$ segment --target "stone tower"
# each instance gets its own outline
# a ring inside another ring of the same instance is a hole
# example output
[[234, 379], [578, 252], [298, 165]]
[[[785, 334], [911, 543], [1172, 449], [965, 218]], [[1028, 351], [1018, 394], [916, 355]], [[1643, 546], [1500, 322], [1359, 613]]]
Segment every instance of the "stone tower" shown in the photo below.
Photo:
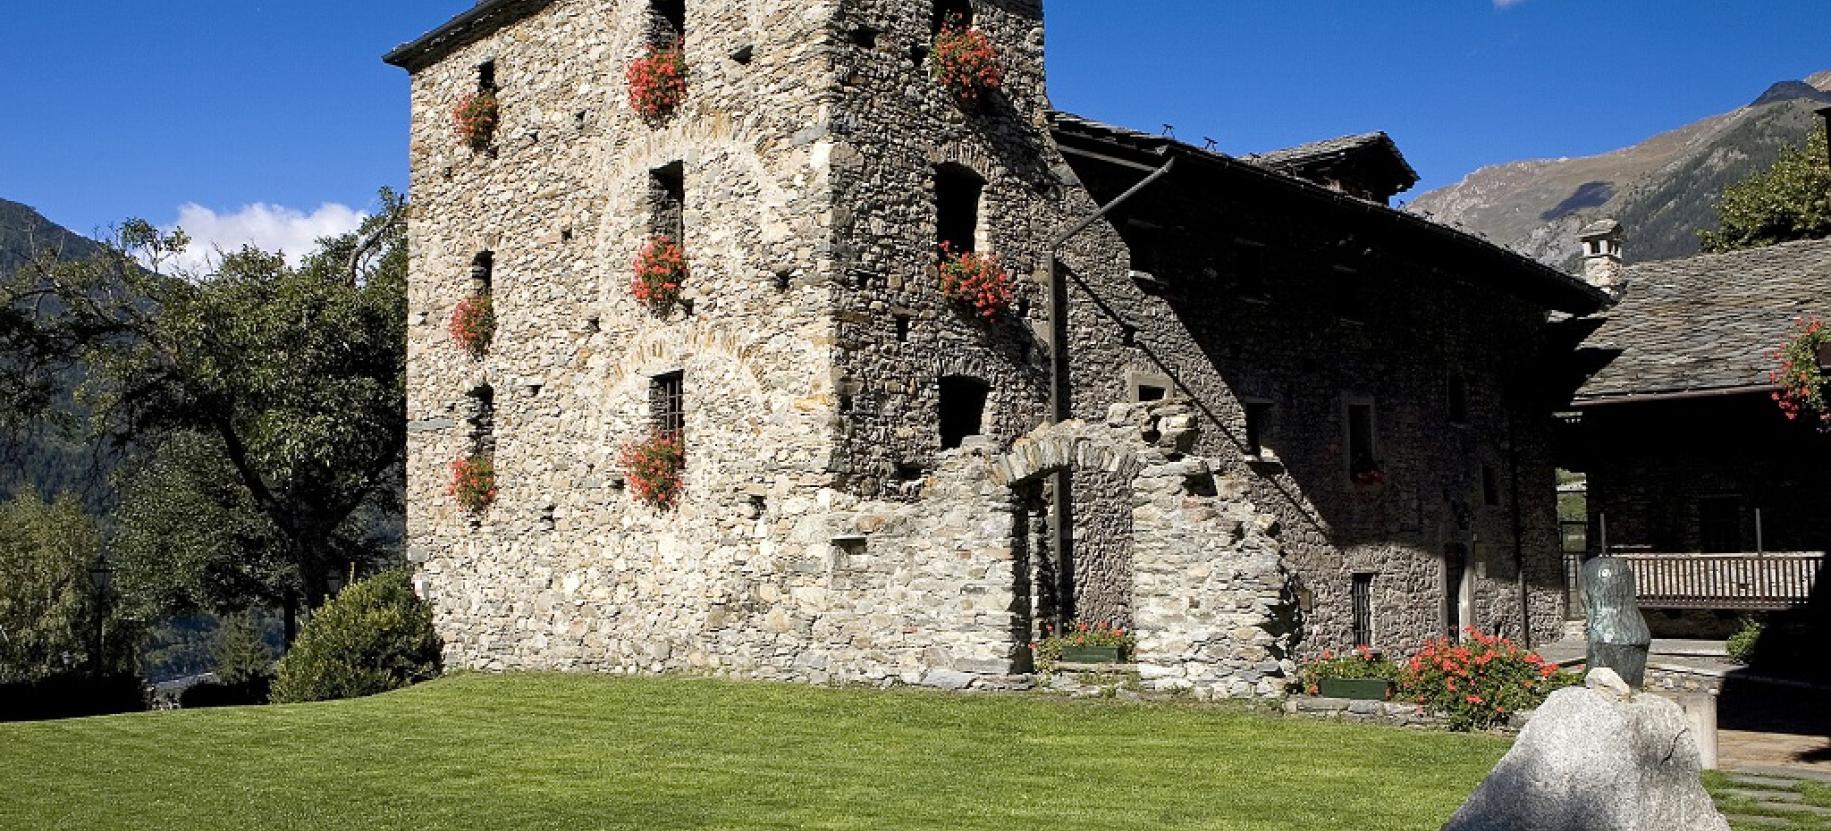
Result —
[[[963, 475], [959, 456], [1006, 444], [1047, 421], [1046, 295], [1037, 284], [1047, 235], [1093, 208], [1053, 145], [1044, 88], [1041, 0], [488, 0], [387, 58], [412, 73], [408, 504], [409, 551], [455, 666], [699, 670], [794, 678], [919, 679], [931, 671], [998, 676], [1020, 665], [1032, 630], [1022, 539], [1033, 491]], [[939, 242], [996, 256], [1016, 283], [1010, 309], [989, 321], [941, 295], [937, 274]], [[948, 22], [986, 33], [1004, 82], [967, 105], [931, 76], [929, 54]], [[620, 450], [659, 429], [685, 438], [684, 495], [665, 511], [636, 500]], [[644, 118], [628, 100], [629, 66], [668, 43], [683, 43], [688, 94], [666, 118]], [[680, 302], [658, 312], [631, 296], [632, 261], [656, 233], [678, 240], [690, 269]], [[483, 457], [493, 464], [496, 493], [488, 507], [469, 511], [451, 495], [455, 462]], [[449, 325], [460, 303], [488, 297], [498, 325], [486, 348], [466, 350]], [[497, 101], [500, 119], [488, 142], [470, 143], [454, 133], [454, 110], [482, 93]], [[1093, 230], [1091, 253], [1063, 252], [1079, 269], [1126, 272], [1124, 249], [1110, 230]]]

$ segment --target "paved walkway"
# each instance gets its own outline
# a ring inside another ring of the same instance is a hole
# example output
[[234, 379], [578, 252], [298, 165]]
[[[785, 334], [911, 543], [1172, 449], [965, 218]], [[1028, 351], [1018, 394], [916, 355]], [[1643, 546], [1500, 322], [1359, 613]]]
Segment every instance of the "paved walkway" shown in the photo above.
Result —
[[1713, 798], [1734, 829], [1816, 829], [1831, 821], [1831, 808], [1823, 804], [1824, 800], [1807, 793], [1800, 785], [1814, 778], [1781, 774], [1759, 774], [1732, 772], [1726, 775], [1727, 785], [1710, 788]]

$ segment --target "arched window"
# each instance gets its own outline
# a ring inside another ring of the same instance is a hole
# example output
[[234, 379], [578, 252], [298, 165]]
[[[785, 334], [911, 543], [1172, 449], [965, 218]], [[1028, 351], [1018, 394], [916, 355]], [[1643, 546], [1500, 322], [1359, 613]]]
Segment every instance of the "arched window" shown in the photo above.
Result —
[[960, 448], [967, 437], [982, 434], [985, 409], [990, 390], [989, 384], [976, 377], [953, 375], [942, 377], [939, 382], [939, 427], [942, 450]]

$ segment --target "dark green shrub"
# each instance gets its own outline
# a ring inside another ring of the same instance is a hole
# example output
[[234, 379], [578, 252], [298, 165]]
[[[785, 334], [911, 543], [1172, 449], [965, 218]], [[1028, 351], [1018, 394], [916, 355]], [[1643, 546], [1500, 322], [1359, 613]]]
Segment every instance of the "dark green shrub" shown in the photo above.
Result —
[[271, 698], [276, 703], [330, 700], [376, 694], [435, 677], [440, 669], [440, 645], [432, 627], [430, 609], [416, 597], [405, 570], [395, 569], [352, 584], [337, 597], [316, 611], [293, 647], [279, 663]]
[[1752, 617], [1743, 618], [1741, 628], [1726, 640], [1726, 653], [1731, 660], [1745, 665], [1752, 663], [1755, 656], [1757, 644], [1765, 632], [1765, 627], [1762, 622]]
[[263, 676], [236, 683], [226, 683], [218, 681], [205, 681], [187, 687], [178, 696], [179, 706], [183, 709], [193, 709], [217, 707], [258, 705], [268, 703], [272, 680], [268, 677]]

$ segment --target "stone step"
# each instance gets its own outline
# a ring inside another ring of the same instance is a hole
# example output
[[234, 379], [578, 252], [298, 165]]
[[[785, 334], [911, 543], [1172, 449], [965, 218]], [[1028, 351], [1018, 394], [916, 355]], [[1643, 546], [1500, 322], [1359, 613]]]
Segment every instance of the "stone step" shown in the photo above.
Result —
[[1732, 784], [1767, 789], [1789, 790], [1798, 784], [1799, 780], [1757, 774], [1731, 773], [1725, 777]]
[[1778, 813], [1795, 814], [1808, 814], [1823, 817], [1831, 817], [1831, 808], [1799, 803], [1792, 803], [1773, 801], [1760, 801], [1755, 803], [1755, 807], [1761, 810]]
[[1773, 802], [1798, 803], [1804, 800], [1803, 795], [1797, 792], [1785, 790], [1751, 789], [1731, 789], [1723, 792], [1724, 796], [1745, 799], [1758, 802], [1764, 801]]
[[1740, 827], [1754, 826], [1773, 827], [1785, 827], [1791, 825], [1791, 821], [1785, 818], [1768, 816], [1727, 814], [1726, 818], [1732, 825]]

